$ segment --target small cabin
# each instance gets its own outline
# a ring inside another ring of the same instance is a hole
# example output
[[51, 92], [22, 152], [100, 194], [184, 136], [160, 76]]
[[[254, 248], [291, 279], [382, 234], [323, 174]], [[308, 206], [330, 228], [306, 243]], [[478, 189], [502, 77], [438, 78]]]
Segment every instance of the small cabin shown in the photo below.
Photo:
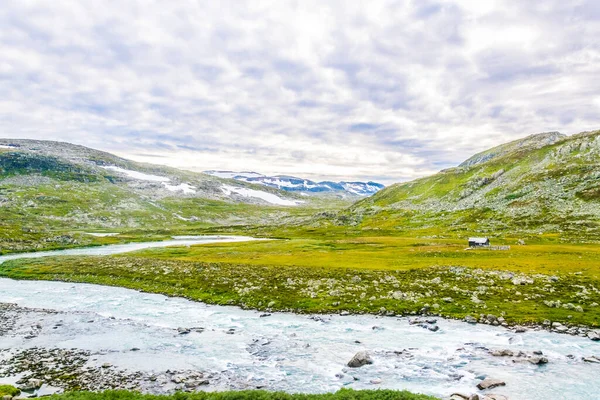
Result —
[[490, 246], [490, 243], [489, 238], [476, 237], [472, 237], [468, 239], [469, 247], [485, 247]]

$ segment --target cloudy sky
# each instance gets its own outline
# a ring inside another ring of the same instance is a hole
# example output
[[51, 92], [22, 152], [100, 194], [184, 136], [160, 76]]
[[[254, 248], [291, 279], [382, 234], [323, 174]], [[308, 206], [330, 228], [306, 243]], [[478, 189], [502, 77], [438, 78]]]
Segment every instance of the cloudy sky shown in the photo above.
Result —
[[0, 137], [47, 139], [67, 141], [113, 152], [134, 159], [195, 170], [214, 169], [246, 170], [333, 179], [370, 179], [388, 183], [419, 177], [456, 164], [477, 151], [533, 133], [556, 130], [568, 134], [600, 128], [600, 1], [464, 1], [320, 1], [215, 1], [3, 0], [0, 9]]

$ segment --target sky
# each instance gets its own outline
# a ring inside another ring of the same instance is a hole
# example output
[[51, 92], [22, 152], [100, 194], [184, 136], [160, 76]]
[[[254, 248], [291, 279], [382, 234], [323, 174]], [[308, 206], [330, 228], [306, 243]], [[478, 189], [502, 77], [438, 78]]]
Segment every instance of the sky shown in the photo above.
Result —
[[478, 151], [534, 133], [554, 131], [570, 134], [600, 128], [600, 0], [499, 1], [377, 1], [322, 0], [226, 1], [3, 0], [0, 9], [0, 137], [67, 141], [111, 152], [132, 159], [199, 171], [213, 169], [295, 175], [312, 179], [373, 180], [387, 184], [421, 177], [455, 165]]

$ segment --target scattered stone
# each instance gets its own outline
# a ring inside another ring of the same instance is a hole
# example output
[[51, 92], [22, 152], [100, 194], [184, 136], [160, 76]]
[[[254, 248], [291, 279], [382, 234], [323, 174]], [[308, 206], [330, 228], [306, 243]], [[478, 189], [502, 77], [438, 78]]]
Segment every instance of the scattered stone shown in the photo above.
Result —
[[503, 349], [501, 350], [495, 350], [490, 353], [492, 356], [501, 357], [512, 357], [514, 354], [514, 352], [508, 349]]
[[370, 383], [373, 384], [380, 384], [382, 383], [382, 379], [378, 378], [377, 378], [370, 380]]
[[465, 394], [459, 393], [453, 393], [450, 398], [450, 400], [469, 400], [470, 398], [470, 396]]
[[486, 396], [481, 400], [509, 400], [508, 397], [500, 394], [493, 394], [489, 393], [491, 394], [486, 394]]
[[352, 368], [358, 368], [368, 364], [373, 364], [373, 361], [370, 356], [368, 352], [364, 351], [359, 351], [361, 352], [356, 353], [354, 357], [349, 361], [347, 365]]
[[584, 357], [581, 359], [585, 362], [592, 363], [600, 363], [600, 358], [595, 356], [590, 356], [592, 357]]
[[16, 387], [20, 390], [23, 391], [31, 391], [39, 389], [43, 384], [43, 381], [39, 379], [31, 378], [33, 379], [29, 379], [24, 383]]
[[546, 364], [549, 362], [547, 358], [545, 357], [539, 356], [535, 356], [528, 359], [528, 361], [532, 364], [537, 365]]
[[469, 315], [464, 318], [464, 321], [470, 324], [477, 324], [477, 319]]
[[505, 386], [506, 384], [504, 381], [496, 379], [486, 378], [481, 382], [477, 385], [478, 389], [483, 390], [489, 389], [501, 386]]
[[600, 341], [600, 333], [596, 331], [591, 331], [587, 332], [587, 337], [592, 340], [595, 341]]
[[181, 327], [177, 329], [178, 333], [181, 335], [189, 334], [191, 331], [191, 329], [187, 328], [185, 328]]
[[521, 326], [516, 326], [515, 329], [515, 333], [523, 333], [527, 332], [527, 329], [525, 327]]

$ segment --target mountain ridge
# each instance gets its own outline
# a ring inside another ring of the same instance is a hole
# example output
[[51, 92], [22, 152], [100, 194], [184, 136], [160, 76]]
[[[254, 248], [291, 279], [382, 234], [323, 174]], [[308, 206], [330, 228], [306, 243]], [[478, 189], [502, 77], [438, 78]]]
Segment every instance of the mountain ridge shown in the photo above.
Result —
[[382, 184], [370, 181], [366, 182], [356, 181], [342, 181], [338, 182], [330, 181], [315, 181], [288, 175], [274, 175], [270, 176], [261, 174], [253, 171], [243, 171], [239, 172], [231, 171], [209, 170], [203, 172], [209, 175], [241, 181], [259, 184], [264, 186], [276, 188], [285, 191], [316, 195], [317, 194], [338, 194], [342, 196], [355, 197], [363, 197], [371, 195], [386, 187]]

